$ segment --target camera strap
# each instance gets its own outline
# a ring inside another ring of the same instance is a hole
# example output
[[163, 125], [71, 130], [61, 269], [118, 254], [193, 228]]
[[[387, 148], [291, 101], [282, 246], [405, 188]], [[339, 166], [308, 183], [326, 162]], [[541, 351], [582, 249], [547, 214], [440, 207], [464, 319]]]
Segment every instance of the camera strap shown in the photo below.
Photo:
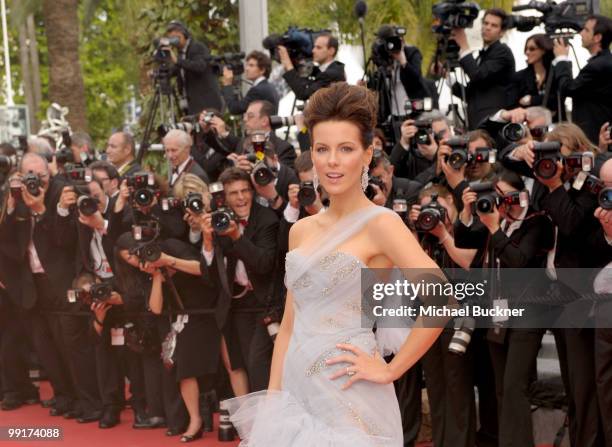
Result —
[[179, 294], [174, 283], [172, 278], [169, 274], [166, 268], [162, 268], [161, 270], [164, 277], [169, 290], [177, 306], [181, 310], [185, 309]]
[[[547, 72], [547, 76], [544, 96], [542, 104], [543, 107], [547, 107], [548, 102], [552, 85], [552, 82], [554, 77], [554, 73], [551, 72], [555, 69], [554, 68], [551, 63], [551, 66]], [[560, 114], [560, 110], [558, 110], [559, 115], [558, 116], [559, 118]]]
[[224, 257], [220, 248], [216, 247], [214, 251], [216, 261], [218, 276], [221, 284], [221, 288], [215, 313], [215, 317], [219, 328], [221, 328], [225, 325], [225, 321], [230, 308], [233, 295], [229, 286], [227, 275], [227, 271], [224, 260]]

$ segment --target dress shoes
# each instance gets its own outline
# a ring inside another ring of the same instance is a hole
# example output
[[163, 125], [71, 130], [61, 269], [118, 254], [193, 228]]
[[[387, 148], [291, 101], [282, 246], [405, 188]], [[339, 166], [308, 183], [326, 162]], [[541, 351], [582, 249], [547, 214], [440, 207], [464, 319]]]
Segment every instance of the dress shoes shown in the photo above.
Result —
[[176, 428], [170, 428], [166, 431], [165, 435], [169, 437], [176, 436], [177, 436], [185, 432], [186, 431], [186, 427], [182, 427], [178, 428], [174, 427]]
[[95, 422], [100, 420], [102, 416], [102, 412], [100, 411], [92, 411], [90, 412], [85, 412], [80, 415], [76, 420], [77, 422], [81, 424]]
[[98, 426], [102, 429], [106, 429], [114, 427], [119, 424], [120, 420], [119, 411], [112, 409], [108, 408], [104, 410], [102, 417], [99, 421]]
[[152, 429], [161, 428], [166, 426], [166, 420], [162, 417], [148, 417], [140, 415], [135, 415], [134, 423], [132, 427], [135, 429]]
[[201, 427], [195, 434], [191, 435], [182, 435], [180, 439], [181, 444], [182, 443], [187, 443], [192, 442], [203, 437], [203, 431]]

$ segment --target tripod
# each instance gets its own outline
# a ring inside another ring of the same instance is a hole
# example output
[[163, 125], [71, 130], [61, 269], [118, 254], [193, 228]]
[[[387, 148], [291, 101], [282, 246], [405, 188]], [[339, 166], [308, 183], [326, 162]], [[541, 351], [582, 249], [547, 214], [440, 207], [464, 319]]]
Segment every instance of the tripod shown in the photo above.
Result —
[[150, 146], [150, 140], [158, 111], [162, 123], [176, 124], [180, 114], [178, 97], [175, 89], [171, 82], [171, 69], [166, 63], [162, 63], [158, 69], [154, 71], [153, 75], [154, 87], [155, 91], [147, 118], [139, 151], [137, 156], [137, 160], [140, 165]]
[[[366, 64], [366, 70], [364, 74], [368, 73], [369, 83], [368, 87], [377, 93], [379, 103], [378, 114], [378, 121], [379, 125], [383, 130], [387, 138], [395, 144], [400, 139], [401, 135], [399, 127], [395, 125], [392, 114], [393, 109], [392, 106], [394, 100], [396, 100], [392, 90], [392, 74], [390, 71], [394, 65], [376, 65], [371, 57]], [[375, 71], [367, 71], [371, 63], [375, 66]], [[399, 110], [399, 106], [396, 108]]]

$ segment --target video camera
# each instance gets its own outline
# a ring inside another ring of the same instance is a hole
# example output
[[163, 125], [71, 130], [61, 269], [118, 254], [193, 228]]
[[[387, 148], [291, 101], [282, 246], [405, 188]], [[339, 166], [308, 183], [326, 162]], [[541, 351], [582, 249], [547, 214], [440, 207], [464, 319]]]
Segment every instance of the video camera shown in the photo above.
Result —
[[141, 207], [147, 207], [151, 206], [155, 198], [159, 198], [161, 193], [155, 183], [155, 179], [152, 173], [141, 171], [128, 176], [126, 176], [126, 184], [131, 189], [130, 200], [132, 203]]
[[211, 219], [211, 225], [216, 233], [222, 233], [228, 229], [232, 220], [236, 222], [237, 218], [233, 210], [226, 205], [224, 189], [222, 182], [214, 182], [209, 185], [209, 190], [212, 196], [211, 207], [212, 212]]
[[551, 38], [564, 37], [569, 37], [578, 32], [583, 28], [585, 20], [591, 12], [588, 0], [567, 0], [558, 4], [551, 0], [543, 1], [538, 1], [532, 0], [527, 5], [514, 6], [511, 10], [515, 12], [529, 10], [539, 11], [542, 15], [538, 17], [514, 15], [510, 15], [510, 22], [508, 28], [517, 28], [517, 30], [525, 32], [530, 31], [535, 27], [544, 24], [545, 31]]
[[154, 61], [159, 63], [164, 64], [170, 63], [171, 57], [169, 47], [178, 47], [180, 41], [178, 37], [161, 37], [153, 40], [153, 44], [154, 50], [152, 56]]
[[272, 34], [266, 37], [262, 43], [263, 47], [270, 52], [271, 58], [280, 63], [280, 59], [276, 48], [281, 45], [287, 48], [292, 63], [296, 66], [300, 65], [312, 59], [312, 51], [316, 38], [321, 34], [330, 31], [326, 30], [315, 31], [305, 28], [289, 27], [287, 31], [282, 35], [276, 34]]
[[397, 26], [383, 25], [379, 29], [376, 35], [377, 37], [372, 44], [371, 51], [371, 58], [375, 65], [381, 67], [386, 67], [393, 64], [392, 53], [398, 53], [402, 50], [403, 46], [402, 40], [406, 33], [406, 27]]
[[432, 5], [432, 13], [434, 20], [432, 27], [432, 31], [436, 34], [450, 34], [453, 28], [461, 28], [463, 29], [472, 27], [474, 21], [478, 16], [480, 8], [478, 4], [474, 3], [465, 3], [464, 0], [451, 0]]
[[105, 302], [111, 297], [113, 290], [112, 284], [105, 282], [101, 283], [97, 283], [91, 284], [90, 289], [86, 290], [82, 288], [70, 289], [67, 292], [67, 296], [68, 302], [73, 303], [79, 302], [89, 306], [95, 301], [98, 302]]
[[223, 68], [226, 67], [230, 69], [236, 77], [244, 73], [244, 65], [243, 61], [245, 57], [245, 52], [240, 52], [238, 53], [226, 53], [222, 55], [218, 56], [209, 56], [209, 64], [211, 68], [213, 73], [217, 76], [221, 76], [223, 73]]
[[[194, 135], [198, 134], [202, 132], [202, 128], [199, 123], [199, 117], [196, 115], [189, 115], [181, 118], [181, 121], [176, 123], [160, 124], [157, 129], [157, 132], [160, 139], [164, 138], [167, 133], [171, 130], [178, 129], [190, 134]], [[215, 114], [211, 112], [207, 112], [206, 116], [208, 117], [210, 113], [210, 117], [208, 121], [209, 122]]]

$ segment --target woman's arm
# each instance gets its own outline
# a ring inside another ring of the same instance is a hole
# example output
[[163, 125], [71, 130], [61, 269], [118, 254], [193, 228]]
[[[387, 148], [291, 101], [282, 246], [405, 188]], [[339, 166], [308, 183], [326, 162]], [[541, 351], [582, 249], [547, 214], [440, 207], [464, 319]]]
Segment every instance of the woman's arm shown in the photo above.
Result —
[[152, 274], [152, 285], [151, 292], [149, 298], [149, 307], [152, 313], [158, 315], [162, 313], [163, 305], [163, 291], [162, 293], [163, 276], [160, 270], [156, 269]]
[[200, 276], [202, 273], [200, 269], [200, 260], [188, 260], [179, 258], [162, 253], [160, 259], [150, 264], [157, 268], [165, 267], [169, 267], [173, 269], [181, 271], [188, 274], [196, 276]]

